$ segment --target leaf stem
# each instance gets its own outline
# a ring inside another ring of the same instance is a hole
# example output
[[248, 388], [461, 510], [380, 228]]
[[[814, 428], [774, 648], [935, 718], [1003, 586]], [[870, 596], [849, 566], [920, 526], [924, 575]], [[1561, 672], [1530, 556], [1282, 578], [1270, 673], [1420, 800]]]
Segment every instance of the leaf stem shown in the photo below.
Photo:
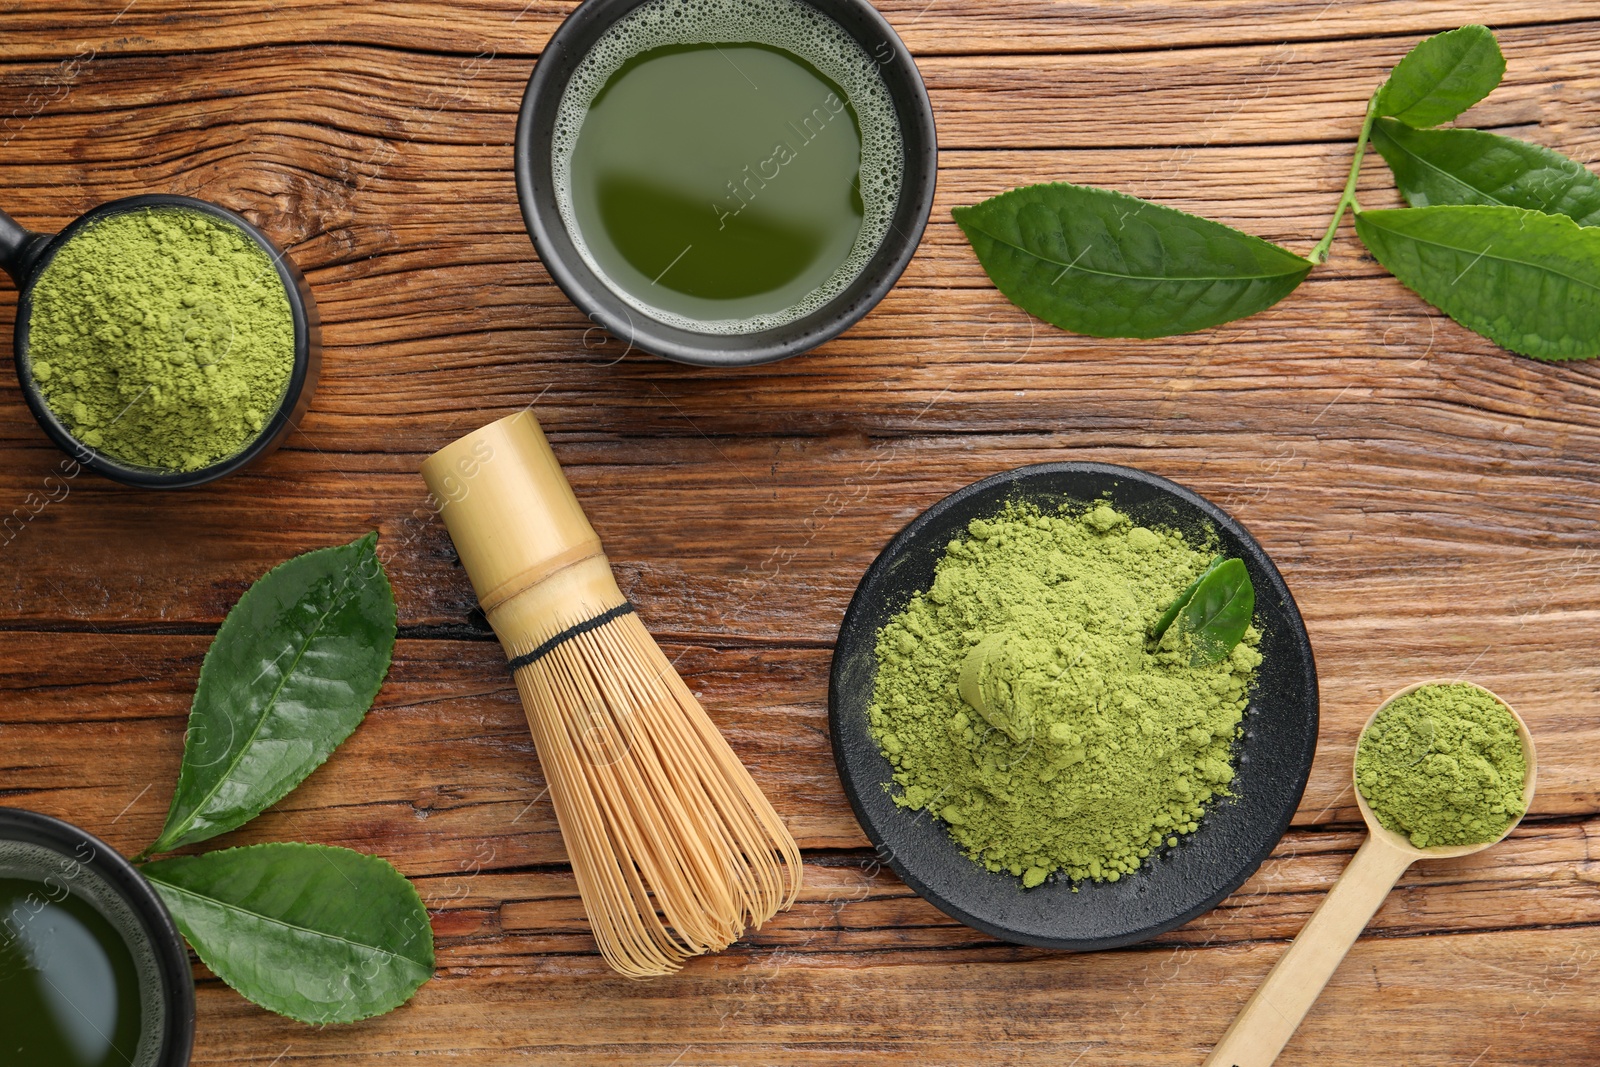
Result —
[[1381, 88], [1371, 96], [1360, 132], [1344, 189], [1326, 233], [1307, 257], [1312, 264], [1320, 264], [1325, 261], [1346, 210], [1352, 207], [1359, 209], [1355, 194], [1359, 174], [1373, 126], [1377, 117]]

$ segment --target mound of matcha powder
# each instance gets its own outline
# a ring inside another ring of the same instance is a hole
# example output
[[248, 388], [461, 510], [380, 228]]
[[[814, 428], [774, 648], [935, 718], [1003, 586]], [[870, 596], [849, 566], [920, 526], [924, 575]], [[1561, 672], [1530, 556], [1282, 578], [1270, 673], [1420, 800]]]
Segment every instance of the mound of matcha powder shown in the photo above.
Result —
[[1383, 827], [1408, 836], [1415, 847], [1468, 845], [1494, 841], [1524, 812], [1523, 781], [1527, 765], [1515, 718], [1493, 695], [1473, 684], [1426, 685], [1386, 706], [1360, 738], [1355, 763], [1356, 783]]
[[27, 364], [49, 407], [78, 440], [123, 462], [171, 470], [194, 470], [238, 453], [261, 431], [282, 397], [292, 370], [295, 343], [292, 314], [283, 283], [267, 253], [235, 226], [199, 212], [169, 207], [119, 213], [84, 228], [53, 255], [33, 286]]
[[[1018, 504], [992, 519], [972, 521], [966, 538], [950, 542], [930, 589], [919, 595], [878, 634], [876, 687], [869, 713], [872, 733], [893, 766], [896, 803], [937, 815], [963, 851], [993, 872], [1007, 871], [1032, 888], [1059, 870], [1072, 879], [1115, 880], [1137, 869], [1152, 852], [1197, 829], [1208, 802], [1230, 792], [1232, 751], [1260, 656], [1254, 627], [1222, 663], [1196, 668], [1176, 626], [1153, 648], [1146, 634], [1168, 604], [1207, 567], [1212, 556], [1175, 531], [1139, 526], [1107, 504], [1049, 515]], [[982, 685], [968, 684], [987, 698], [973, 705], [961, 696], [963, 666], [979, 663]]]

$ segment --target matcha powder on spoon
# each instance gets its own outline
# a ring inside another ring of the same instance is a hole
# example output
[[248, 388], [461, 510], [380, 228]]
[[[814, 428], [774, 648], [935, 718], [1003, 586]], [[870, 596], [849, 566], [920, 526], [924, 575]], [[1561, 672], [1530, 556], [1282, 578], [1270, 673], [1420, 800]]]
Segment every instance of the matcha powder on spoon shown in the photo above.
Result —
[[1496, 840], [1524, 813], [1523, 780], [1528, 767], [1516, 719], [1494, 695], [1474, 684], [1428, 684], [1387, 704], [1359, 740], [1355, 764], [1357, 786], [1384, 828], [1403, 834], [1418, 848], [1477, 844]]
[[1013, 505], [995, 518], [970, 522], [966, 538], [951, 542], [930, 586], [880, 631], [876, 648], [878, 667], [870, 717], [871, 731], [894, 768], [897, 804], [939, 816], [964, 852], [993, 872], [1007, 871], [1031, 888], [1058, 871], [1073, 879], [1115, 880], [1137, 869], [1153, 851], [1196, 829], [1208, 803], [1228, 793], [1234, 773], [1230, 755], [1260, 658], [1255, 627], [1220, 663], [1197, 666], [1175, 627], [1155, 646], [1147, 635], [1165, 607], [1205, 570], [1211, 557], [1175, 531], [1141, 527], [1107, 504], [1048, 516], [1027, 505]]
[[269, 255], [243, 231], [221, 219], [183, 208], [158, 208], [117, 213], [85, 227], [54, 253], [31, 289], [27, 367], [51, 411], [76, 439], [124, 463], [170, 470], [197, 470], [238, 453], [262, 431], [282, 398], [293, 367], [295, 339], [292, 314], [284, 285]]

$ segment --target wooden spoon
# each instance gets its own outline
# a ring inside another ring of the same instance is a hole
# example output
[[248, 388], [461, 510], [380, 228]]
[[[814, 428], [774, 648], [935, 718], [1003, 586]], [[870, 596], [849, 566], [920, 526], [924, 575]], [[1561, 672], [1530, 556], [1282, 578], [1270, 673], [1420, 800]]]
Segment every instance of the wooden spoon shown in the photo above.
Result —
[[[1355, 797], [1370, 834], [1331, 891], [1205, 1060], [1205, 1067], [1271, 1067], [1338, 966], [1404, 871], [1417, 859], [1453, 858], [1478, 852], [1502, 840], [1521, 821], [1519, 816], [1495, 841], [1471, 845], [1416, 848], [1406, 836], [1383, 827], [1356, 786]], [[1530, 732], [1520, 716], [1501, 699], [1516, 720], [1527, 766], [1523, 786], [1524, 811], [1532, 803], [1536, 778], [1536, 752]], [[1363, 735], [1388, 704], [1426, 685], [1459, 683], [1428, 681], [1408, 685], [1384, 701], [1363, 726]]]

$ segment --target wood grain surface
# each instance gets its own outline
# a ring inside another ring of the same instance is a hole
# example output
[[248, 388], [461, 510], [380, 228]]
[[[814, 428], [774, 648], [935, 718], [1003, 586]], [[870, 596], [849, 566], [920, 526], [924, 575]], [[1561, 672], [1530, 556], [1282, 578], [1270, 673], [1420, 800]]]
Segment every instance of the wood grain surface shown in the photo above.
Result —
[[[200, 490], [152, 495], [83, 476], [48, 483], [59, 462], [9, 379], [0, 388], [0, 802], [68, 818], [132, 854], [157, 832], [176, 774], [187, 705], [209, 637], [243, 588], [280, 559], [377, 528], [400, 606], [395, 668], [366, 723], [306, 785], [226, 843], [302, 838], [376, 851], [413, 878], [433, 913], [440, 971], [408, 1007], [359, 1025], [313, 1030], [253, 1008], [199, 966], [198, 1063], [327, 1064], [1198, 1064], [1360, 842], [1348, 774], [1356, 730], [1385, 694], [1423, 676], [1469, 676], [1511, 699], [1539, 738], [1541, 775], [1536, 807], [1510, 840], [1483, 855], [1411, 869], [1284, 1054], [1283, 1064], [1600, 1064], [1600, 366], [1540, 364], [1508, 355], [1423, 305], [1363, 254], [1347, 224], [1329, 263], [1280, 305], [1254, 318], [1177, 339], [1109, 342], [1062, 334], [1016, 311], [990, 287], [947, 211], [1023, 182], [1058, 179], [1106, 185], [1220, 219], [1305, 252], [1326, 226], [1368, 93], [1420, 35], [1479, 20], [1496, 27], [1509, 63], [1505, 84], [1468, 118], [1587, 160], [1600, 156], [1600, 9], [1592, 3], [1274, 0], [888, 0], [879, 6], [918, 56], [943, 145], [935, 215], [904, 280], [864, 322], [816, 352], [765, 368], [713, 372], [646, 357], [595, 331], [551, 283], [524, 234], [511, 175], [513, 123], [523, 84], [569, 2], [72, 1], [0, 5], [0, 206], [34, 229], [52, 230], [101, 200], [155, 190], [203, 196], [241, 210], [289, 250], [311, 281], [324, 319], [325, 372], [309, 414], [283, 450], [239, 476]], [[1213, 913], [1140, 947], [1078, 956], [1007, 946], [948, 920], [877, 864], [840, 791], [826, 737], [826, 685], [832, 639], [857, 579], [889, 537], [924, 507], [974, 479], [1021, 464], [1065, 458], [1133, 464], [1188, 484], [1242, 519], [1277, 561], [1308, 620], [1323, 684], [1319, 756], [1293, 828], [1257, 875]], [[636, 603], [807, 851], [802, 902], [726, 953], [644, 985], [610, 975], [590, 939], [514, 689], [415, 471], [423, 456], [477, 425], [532, 404]], [[1362, 178], [1363, 204], [1398, 202], [1376, 156]], [[0, 291], [0, 349], [9, 352], [15, 293]]]

